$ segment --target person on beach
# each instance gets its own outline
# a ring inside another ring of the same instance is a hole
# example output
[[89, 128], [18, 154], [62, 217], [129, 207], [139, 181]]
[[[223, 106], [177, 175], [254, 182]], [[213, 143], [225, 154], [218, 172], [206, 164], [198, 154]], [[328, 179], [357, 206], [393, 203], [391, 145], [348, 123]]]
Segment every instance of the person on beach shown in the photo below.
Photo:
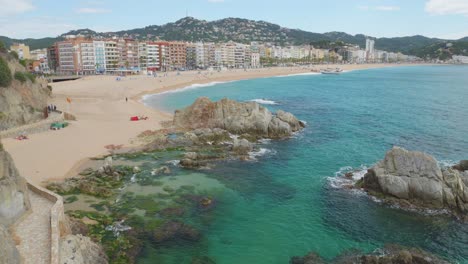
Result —
[[126, 102], [128, 103], [128, 97], [125, 97]]

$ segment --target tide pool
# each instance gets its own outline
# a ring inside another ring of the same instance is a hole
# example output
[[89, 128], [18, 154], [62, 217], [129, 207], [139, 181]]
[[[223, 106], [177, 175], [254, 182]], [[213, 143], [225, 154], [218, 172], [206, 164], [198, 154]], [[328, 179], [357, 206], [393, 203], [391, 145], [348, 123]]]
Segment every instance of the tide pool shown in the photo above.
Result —
[[384, 157], [386, 151], [394, 145], [429, 153], [441, 161], [452, 162], [468, 158], [468, 66], [415, 66], [355, 71], [337, 75], [303, 75], [249, 80], [194, 87], [183, 91], [150, 96], [145, 99], [146, 104], [159, 109], [170, 111], [190, 105], [200, 95], [216, 100], [226, 97], [241, 101], [255, 100], [271, 110], [283, 109], [292, 113], [309, 124], [306, 129], [289, 140], [267, 142], [261, 146], [267, 151], [254, 162], [229, 161], [217, 164], [216, 168], [202, 173], [219, 183], [216, 197], [219, 201], [208, 224], [203, 226], [201, 242], [155, 249], [148, 247], [140, 258], [140, 263], [190, 263], [193, 257], [208, 256], [218, 264], [249, 263], [288, 263], [290, 257], [315, 251], [325, 258], [330, 259], [348, 250], [355, 249], [370, 252], [388, 243], [394, 243], [421, 248], [444, 257], [453, 262], [468, 263], [468, 225], [440, 216], [427, 216], [386, 207], [373, 201], [364, 194], [330, 187], [330, 178], [343, 167], [359, 168], [363, 166], [369, 167]]

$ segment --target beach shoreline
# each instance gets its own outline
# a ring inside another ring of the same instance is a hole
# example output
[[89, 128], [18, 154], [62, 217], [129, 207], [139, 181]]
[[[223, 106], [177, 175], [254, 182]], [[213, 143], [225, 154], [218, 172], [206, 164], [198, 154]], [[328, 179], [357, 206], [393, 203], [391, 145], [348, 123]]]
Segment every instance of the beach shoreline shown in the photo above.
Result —
[[[19, 141], [9, 138], [3, 140], [3, 144], [13, 157], [20, 173], [32, 183], [43, 186], [49, 181], [59, 181], [75, 176], [89, 158], [110, 154], [108, 146], [121, 146], [127, 148], [137, 147], [141, 144], [137, 138], [140, 133], [149, 130], [157, 130], [161, 128], [160, 122], [171, 120], [172, 114], [151, 107], [144, 104], [143, 97], [160, 93], [179, 90], [194, 85], [205, 85], [211, 83], [219, 83], [279, 76], [290, 76], [312, 72], [310, 67], [279, 67], [275, 68], [252, 69], [247, 71], [241, 70], [231, 70], [219, 72], [201, 72], [193, 71], [177, 73], [171, 71], [166, 77], [164, 73], [158, 73], [158, 77], [148, 76], [128, 76], [119, 81], [115, 76], [86, 76], [79, 80], [52, 84], [53, 94], [50, 103], [54, 104], [63, 111], [69, 112], [77, 117], [77, 121], [73, 121], [68, 128], [57, 131], [49, 131], [31, 135], [27, 141]], [[422, 64], [360, 64], [356, 65], [315, 65], [315, 70], [329, 67], [334, 68], [339, 67], [346, 71], [391, 67], [417, 66]], [[130, 122], [130, 116], [145, 116], [150, 118], [146, 121]], [[73, 103], [67, 103], [67, 98], [71, 99]]]

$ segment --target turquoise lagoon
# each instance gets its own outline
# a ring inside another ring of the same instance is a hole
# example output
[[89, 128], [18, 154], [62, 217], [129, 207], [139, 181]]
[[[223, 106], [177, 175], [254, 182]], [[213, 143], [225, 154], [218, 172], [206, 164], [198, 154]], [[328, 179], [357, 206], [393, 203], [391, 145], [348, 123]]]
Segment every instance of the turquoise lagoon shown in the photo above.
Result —
[[468, 158], [468, 66], [414, 66], [354, 71], [335, 76], [321, 75], [302, 75], [248, 80], [201, 86], [196, 85], [177, 92], [154, 95], [145, 98], [146, 104], [159, 109], [170, 111], [190, 105], [200, 95], [216, 100], [226, 97], [242, 101], [261, 99], [270, 110], [285, 109], [309, 124], [305, 130], [289, 140], [264, 142], [256, 160], [247, 162], [233, 161], [218, 163], [215, 169], [196, 173], [201, 182], [213, 187], [213, 194], [218, 201], [217, 206], [206, 223], [199, 226], [204, 236], [199, 243], [180, 244], [158, 248], [146, 247], [138, 263], [189, 263], [195, 256], [208, 256], [219, 264], [250, 263], [261, 264], [288, 263], [290, 257], [315, 251], [325, 258], [330, 259], [348, 250], [355, 249], [371, 252], [388, 243], [419, 247], [442, 256], [453, 262], [468, 263], [468, 226], [448, 217], [424, 215], [386, 207], [372, 200], [362, 193], [335, 188], [338, 183], [334, 178], [340, 171], [369, 167], [383, 157], [388, 149], [395, 145], [432, 154], [440, 161], [449, 163]]

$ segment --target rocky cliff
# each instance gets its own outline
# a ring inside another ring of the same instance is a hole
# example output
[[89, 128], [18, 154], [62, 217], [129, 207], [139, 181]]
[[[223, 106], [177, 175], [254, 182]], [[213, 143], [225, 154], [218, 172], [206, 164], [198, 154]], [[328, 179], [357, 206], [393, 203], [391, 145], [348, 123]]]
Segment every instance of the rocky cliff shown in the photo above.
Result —
[[414, 205], [437, 209], [446, 208], [454, 212], [455, 214], [466, 218], [468, 211], [468, 172], [465, 167], [465, 160], [452, 168], [440, 168], [437, 161], [431, 156], [424, 153], [406, 150], [398, 147], [395, 147], [387, 152], [385, 158], [368, 171], [361, 183], [363, 188], [375, 193], [381, 193], [388, 196], [407, 201]]
[[20, 257], [15, 245], [7, 228], [26, 212], [30, 209], [30, 205], [26, 182], [19, 174], [9, 154], [3, 150], [2, 144], [0, 142], [0, 263], [20, 263]]
[[217, 102], [213, 102], [209, 99], [205, 97], [200, 97], [190, 106], [182, 110], [176, 110], [174, 118], [174, 127], [183, 129], [216, 128], [223, 129], [231, 133], [240, 135], [245, 134], [260, 138], [284, 138], [292, 135], [292, 133], [301, 130], [305, 125], [291, 114], [283, 111], [279, 111], [274, 115], [267, 109], [254, 102], [242, 103], [227, 99], [223, 99]]
[[6, 228], [4, 227], [0, 224], [0, 263], [4, 263], [13, 264], [20, 263], [20, 256], [15, 246], [15, 244]]
[[19, 174], [9, 154], [3, 150], [1, 143], [0, 144], [0, 224], [9, 225], [18, 219], [25, 212], [30, 209], [30, 205], [26, 182]]
[[90, 238], [80, 235], [68, 235], [62, 239], [61, 243], [60, 252], [60, 262], [70, 264], [107, 264], [108, 262], [107, 257], [104, 252], [101, 246], [93, 242]]
[[[47, 101], [50, 95], [50, 91], [47, 86], [47, 82], [40, 78], [34, 78], [30, 75], [26, 75], [26, 70], [15, 58], [10, 55], [6, 54], [0, 52], [0, 59], [7, 63], [9, 69], [12, 81], [5, 87], [0, 87], [0, 131], [22, 125], [38, 121], [44, 118], [44, 109], [47, 105]], [[32, 78], [27, 78], [26, 76], [30, 76]], [[17, 73], [22, 76], [15, 75]]]

